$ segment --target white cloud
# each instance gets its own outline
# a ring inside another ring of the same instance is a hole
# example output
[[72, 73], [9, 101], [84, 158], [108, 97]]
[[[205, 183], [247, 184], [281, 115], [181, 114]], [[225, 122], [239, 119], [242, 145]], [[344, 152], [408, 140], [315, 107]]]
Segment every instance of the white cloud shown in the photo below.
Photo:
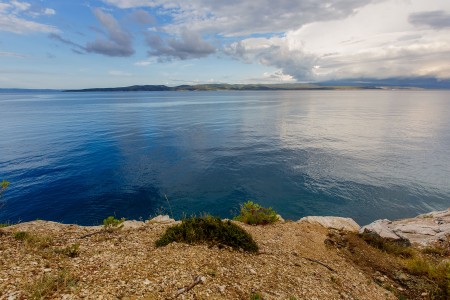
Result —
[[25, 58], [28, 56], [23, 54], [12, 52], [0, 52], [0, 57], [12, 57], [21, 58]]
[[107, 73], [112, 76], [127, 77], [131, 77], [132, 75], [132, 74], [127, 72], [116, 70], [112, 70]]
[[0, 3], [0, 31], [4, 31], [11, 32], [19, 34], [24, 34], [34, 32], [55, 33], [60, 31], [54, 26], [40, 23], [33, 20], [28, 20], [26, 16], [38, 17], [39, 15], [44, 14], [51, 15], [56, 13], [55, 10], [48, 8], [44, 10], [37, 12], [32, 9], [32, 5], [27, 2], [22, 2], [13, 0], [8, 3]]
[[197, 41], [204, 41], [204, 36], [233, 39], [234, 40], [224, 47], [223, 52], [247, 63], [257, 63], [276, 68], [281, 76], [290, 76], [298, 80], [323, 80], [356, 77], [367, 77], [384, 78], [398, 76], [433, 76], [441, 78], [448, 78], [450, 73], [448, 65], [450, 58], [450, 0], [344, 0], [328, 1], [306, 0], [289, 0], [274, 2], [270, 0], [239, 0], [221, 1], [199, 0], [186, 1], [166, 0], [102, 0], [106, 3], [121, 8], [153, 7], [155, 12], [172, 20], [167, 24], [157, 24], [158, 31], [177, 37], [171, 40], [174, 45], [189, 52], [183, 56], [156, 32], [146, 37], [152, 49], [149, 54], [162, 58], [166, 57], [184, 59], [205, 56], [215, 51], [205, 51], [200, 55], [190, 55], [190, 51], [195, 49], [195, 45], [180, 38], [183, 28], [187, 28], [198, 36]]
[[14, 15], [6, 15], [0, 14], [0, 31], [4, 31], [11, 32], [19, 34], [24, 34], [34, 32], [53, 33], [60, 32], [55, 26], [47, 25], [36, 22], [23, 19]]
[[44, 14], [47, 15], [55, 15], [56, 13], [57, 12], [53, 9], [49, 8], [45, 8], [44, 10]]
[[116, 6], [120, 8], [129, 8], [140, 7], [144, 7], [148, 6], [149, 7], [158, 5], [157, 1], [145, 0], [103, 0], [103, 2]]
[[136, 66], [147, 66], [155, 63], [154, 62], [153, 60], [140, 60], [142, 61], [138, 61], [133, 64]]
[[[248, 62], [254, 61], [281, 69], [284, 74], [289, 74], [299, 80], [322, 80], [364, 77], [384, 78], [393, 77], [422, 76], [431, 76], [441, 78], [449, 78], [450, 43], [448, 30], [434, 30], [429, 28], [421, 29], [416, 28], [408, 21], [410, 14], [427, 7], [450, 7], [450, 3], [441, 1], [423, 4], [418, 0], [411, 0], [409, 4], [403, 1], [394, 1], [372, 4], [360, 9], [354, 14], [344, 20], [337, 20], [325, 22], [316, 22], [304, 26], [299, 29], [286, 32], [282, 38], [260, 38], [246, 39], [233, 43], [226, 48], [226, 53]], [[384, 19], [380, 23], [380, 15]]]

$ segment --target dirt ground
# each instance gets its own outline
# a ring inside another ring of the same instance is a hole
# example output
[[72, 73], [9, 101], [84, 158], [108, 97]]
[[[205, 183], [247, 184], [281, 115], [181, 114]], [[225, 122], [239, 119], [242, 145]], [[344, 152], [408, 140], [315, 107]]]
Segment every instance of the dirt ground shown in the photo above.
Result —
[[[371, 299], [398, 299], [377, 278], [382, 275], [349, 258], [347, 250], [324, 243], [329, 237], [329, 230], [323, 227], [303, 222], [279, 222], [273, 225], [253, 226], [237, 223], [253, 236], [260, 248], [259, 254], [250, 254], [225, 248], [175, 243], [157, 249], [153, 244], [170, 224], [140, 224], [108, 232], [98, 226], [87, 227], [42, 221], [33, 221], [0, 229], [0, 299], [176, 299]], [[17, 232], [26, 232], [25, 238]]]

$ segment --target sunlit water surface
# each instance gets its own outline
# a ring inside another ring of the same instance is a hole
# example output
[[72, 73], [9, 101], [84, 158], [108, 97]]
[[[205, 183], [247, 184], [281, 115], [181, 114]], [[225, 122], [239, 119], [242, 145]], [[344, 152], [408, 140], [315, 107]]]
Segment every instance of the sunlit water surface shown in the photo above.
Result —
[[450, 91], [309, 91], [259, 92], [155, 92], [101, 93], [0, 93], [0, 179], [6, 179], [12, 183], [3, 196], [4, 205], [0, 210], [0, 221], [14, 222], [41, 219], [83, 224], [96, 224], [109, 215], [134, 219], [145, 218], [171, 209], [178, 219], [184, 214], [207, 212], [223, 217], [230, 217], [239, 209], [239, 203], [252, 199], [266, 206], [271, 206], [285, 218], [295, 220], [307, 215], [336, 215], [350, 217], [363, 224], [379, 218], [395, 219], [450, 206]]

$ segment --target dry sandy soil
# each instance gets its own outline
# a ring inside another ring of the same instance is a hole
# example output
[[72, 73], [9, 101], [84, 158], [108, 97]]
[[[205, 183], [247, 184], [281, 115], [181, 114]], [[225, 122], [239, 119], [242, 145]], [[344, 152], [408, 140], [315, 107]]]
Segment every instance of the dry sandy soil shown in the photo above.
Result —
[[[154, 224], [130, 223], [122, 229], [108, 232], [99, 227], [86, 227], [42, 221], [34, 221], [0, 229], [0, 299], [30, 299], [34, 298], [67, 299], [250, 299], [258, 294], [267, 299], [397, 299], [393, 295], [374, 281], [372, 277], [342, 255], [338, 249], [327, 247], [324, 242], [327, 238], [328, 230], [318, 225], [306, 223], [288, 222], [264, 226], [253, 226], [237, 223], [253, 236], [260, 248], [259, 254], [250, 254], [223, 248], [175, 243], [157, 249], [153, 244], [170, 224]], [[33, 237], [26, 241], [17, 239], [14, 234], [23, 230]], [[73, 258], [64, 248], [79, 243], [79, 249]]]

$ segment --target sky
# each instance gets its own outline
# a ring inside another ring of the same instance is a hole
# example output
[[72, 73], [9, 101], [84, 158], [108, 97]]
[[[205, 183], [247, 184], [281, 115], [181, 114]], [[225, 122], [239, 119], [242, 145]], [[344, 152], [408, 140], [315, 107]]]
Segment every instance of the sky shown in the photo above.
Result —
[[431, 77], [440, 80], [450, 80], [450, 0], [335, 0], [331, 1], [303, 0], [196, 0], [186, 1], [158, 0], [98, 0], [94, 1], [28, 0], [0, 0], [0, 88], [49, 88], [58, 89], [104, 87], [152, 84], [178, 85], [208, 83], [273, 83], [314, 82], [360, 78], [378, 79]]

